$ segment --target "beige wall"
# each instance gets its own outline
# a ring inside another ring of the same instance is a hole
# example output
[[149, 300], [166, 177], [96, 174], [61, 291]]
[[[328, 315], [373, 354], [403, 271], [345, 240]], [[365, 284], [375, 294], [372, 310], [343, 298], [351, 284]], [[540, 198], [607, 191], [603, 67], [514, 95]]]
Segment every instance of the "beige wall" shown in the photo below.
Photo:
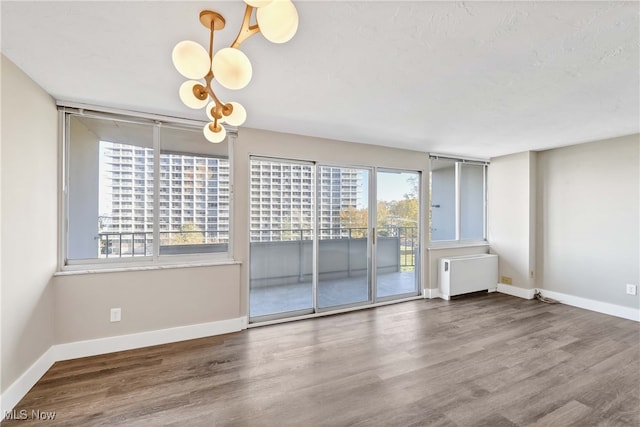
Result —
[[491, 251], [499, 256], [499, 276], [507, 276], [512, 278], [512, 284], [522, 288], [531, 289], [535, 287], [535, 277], [530, 276], [535, 274], [535, 175], [536, 153], [530, 152], [525, 152], [491, 159], [488, 173], [488, 239], [490, 243]]
[[58, 191], [57, 186], [58, 178], [57, 165], [58, 151], [57, 112], [54, 100], [10, 61], [2, 56], [2, 80], [1, 181], [2, 185], [0, 193], [2, 199], [1, 248], [1, 335], [2, 347], [1, 367], [2, 375], [0, 388], [3, 392], [42, 355], [54, 342], [53, 320], [54, 316], [53, 297], [49, 283], [57, 264]]
[[[240, 266], [236, 264], [204, 267], [173, 268], [124, 272], [96, 273], [56, 276], [54, 280], [56, 317], [55, 334], [57, 344], [115, 336], [231, 319], [240, 317], [239, 294], [239, 278]], [[122, 308], [122, 321], [110, 323], [110, 308]]]
[[[425, 194], [428, 165], [428, 155], [424, 153], [378, 146], [329, 140], [311, 137], [242, 128], [239, 133], [234, 150], [234, 169], [235, 205], [233, 214], [235, 223], [234, 256], [243, 263], [241, 278], [241, 302], [243, 316], [247, 314], [248, 300], [248, 279], [249, 237], [248, 231], [249, 217], [249, 182], [250, 176], [249, 159], [251, 155], [313, 161], [360, 166], [373, 166], [418, 171], [422, 172], [422, 194]], [[421, 226], [424, 230], [427, 216], [426, 197], [422, 197]], [[426, 251], [422, 251], [422, 271], [428, 274], [425, 268]], [[423, 240], [421, 247], [426, 247]]]
[[626, 284], [640, 284], [640, 211], [639, 207], [640, 191], [640, 135], [629, 136], [540, 152], [538, 160], [538, 270], [542, 288], [571, 295], [628, 307], [640, 308], [640, 296], [626, 295]]

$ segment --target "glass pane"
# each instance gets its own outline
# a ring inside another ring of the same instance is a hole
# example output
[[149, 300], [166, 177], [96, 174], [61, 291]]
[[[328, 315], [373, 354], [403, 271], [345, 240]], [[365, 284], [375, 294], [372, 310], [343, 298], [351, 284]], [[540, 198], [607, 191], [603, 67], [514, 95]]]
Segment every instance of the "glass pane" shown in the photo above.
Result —
[[302, 310], [313, 310], [312, 268], [313, 264], [314, 208], [314, 181], [312, 165], [252, 159], [250, 163], [251, 167], [250, 216], [250, 318]]
[[417, 294], [419, 279], [417, 265], [419, 258], [419, 181], [420, 174], [411, 172], [385, 172], [377, 172], [377, 227], [376, 250], [376, 280], [377, 298], [383, 298], [396, 295]]
[[153, 255], [153, 175], [154, 155], [152, 126], [76, 116], [70, 116], [69, 143], [68, 249], [67, 260], [148, 256]]
[[461, 239], [484, 239], [484, 165], [466, 164], [462, 163], [460, 166], [460, 193], [461, 215]]
[[368, 245], [369, 207], [368, 189], [369, 170], [322, 166], [318, 170], [318, 184], [319, 192], [317, 196], [319, 206], [318, 279], [318, 307], [322, 308], [370, 301]]
[[455, 184], [455, 161], [447, 159], [431, 159], [430, 186], [431, 207], [430, 212], [430, 241], [451, 240], [456, 240], [456, 227]]
[[177, 129], [162, 127], [161, 132], [160, 173], [159, 180], [159, 211], [160, 255], [175, 255], [199, 253], [227, 252], [229, 239], [229, 164], [226, 144], [212, 144], [206, 141], [200, 129]]

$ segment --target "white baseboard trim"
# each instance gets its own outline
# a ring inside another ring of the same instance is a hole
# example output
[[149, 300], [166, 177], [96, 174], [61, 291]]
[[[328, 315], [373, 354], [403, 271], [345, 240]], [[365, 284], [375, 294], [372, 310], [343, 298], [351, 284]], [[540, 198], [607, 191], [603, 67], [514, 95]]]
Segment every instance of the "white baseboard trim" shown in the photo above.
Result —
[[528, 289], [506, 284], [498, 283], [496, 291], [498, 292], [521, 298], [528, 299], [534, 299], [535, 289]]
[[613, 304], [585, 298], [543, 289], [527, 289], [499, 283], [497, 289], [498, 292], [526, 299], [533, 299], [536, 290], [540, 291], [542, 295], [556, 300], [563, 304], [585, 309], [596, 312], [635, 321], [640, 323], [640, 309]]
[[191, 325], [171, 328], [138, 333], [60, 344], [54, 346], [56, 361], [66, 360], [146, 347], [218, 335], [242, 330], [242, 318], [236, 318], [227, 320]]
[[53, 345], [39, 358], [15, 381], [5, 390], [0, 397], [0, 414], [3, 414], [0, 418], [4, 418], [5, 414], [13, 409], [17, 404], [56, 361]]
[[589, 299], [542, 289], [539, 289], [542, 295], [546, 297], [552, 298], [564, 304], [589, 310], [626, 319], [640, 322], [640, 309], [613, 304]]
[[248, 329], [248, 326], [249, 320], [248, 316], [245, 316], [239, 319], [241, 319], [241, 329], [243, 330]]
[[438, 288], [424, 288], [423, 291], [423, 296], [425, 299], [429, 299], [440, 298], [442, 297], [440, 292]]
[[121, 351], [206, 337], [239, 331], [246, 328], [246, 316], [232, 319], [145, 332], [53, 345], [4, 392], [0, 397], [0, 413], [4, 414], [13, 409], [16, 405], [48, 370], [55, 362], [60, 361]]

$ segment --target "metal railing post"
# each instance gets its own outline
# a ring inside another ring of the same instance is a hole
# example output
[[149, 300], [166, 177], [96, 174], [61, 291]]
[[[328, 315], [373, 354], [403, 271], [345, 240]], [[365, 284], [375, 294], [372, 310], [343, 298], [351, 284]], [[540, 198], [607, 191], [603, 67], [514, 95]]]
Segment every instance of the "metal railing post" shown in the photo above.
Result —
[[303, 272], [304, 267], [303, 258], [303, 232], [301, 228], [299, 231], [299, 244], [298, 242], [299, 260], [298, 264], [299, 272], [299, 283], [303, 282], [304, 270]]
[[347, 252], [348, 272], [348, 277], [352, 277], [352, 273], [351, 252], [351, 248], [352, 232], [352, 228], [348, 228], [348, 233]]
[[397, 244], [398, 258], [398, 266], [397, 271], [401, 271], [403, 265], [402, 254], [401, 235], [399, 226], [395, 226], [395, 232]]

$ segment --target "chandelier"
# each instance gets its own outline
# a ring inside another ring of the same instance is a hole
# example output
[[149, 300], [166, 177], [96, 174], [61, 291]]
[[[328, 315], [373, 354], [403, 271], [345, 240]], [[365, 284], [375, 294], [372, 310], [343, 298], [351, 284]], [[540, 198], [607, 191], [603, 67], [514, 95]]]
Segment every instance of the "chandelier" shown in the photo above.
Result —
[[[205, 10], [200, 13], [200, 22], [210, 31], [208, 52], [202, 45], [190, 40], [179, 42], [172, 51], [172, 61], [178, 72], [189, 79], [179, 87], [179, 97], [186, 106], [195, 109], [206, 108], [206, 113], [210, 122], [204, 126], [203, 133], [207, 140], [213, 143], [223, 142], [227, 132], [222, 124], [226, 123], [232, 126], [241, 126], [246, 119], [246, 109], [237, 102], [222, 103], [216, 95], [211, 85], [214, 79], [225, 88], [233, 90], [242, 89], [250, 82], [252, 75], [252, 68], [250, 60], [239, 48], [246, 39], [259, 32], [268, 40], [274, 43], [283, 43], [289, 41], [296, 33], [298, 26], [298, 16], [296, 8], [290, 0], [245, 0], [246, 7], [241, 27], [236, 38], [230, 47], [213, 52], [214, 32], [225, 27], [225, 18], [215, 11]], [[250, 24], [254, 8], [256, 24]]]

